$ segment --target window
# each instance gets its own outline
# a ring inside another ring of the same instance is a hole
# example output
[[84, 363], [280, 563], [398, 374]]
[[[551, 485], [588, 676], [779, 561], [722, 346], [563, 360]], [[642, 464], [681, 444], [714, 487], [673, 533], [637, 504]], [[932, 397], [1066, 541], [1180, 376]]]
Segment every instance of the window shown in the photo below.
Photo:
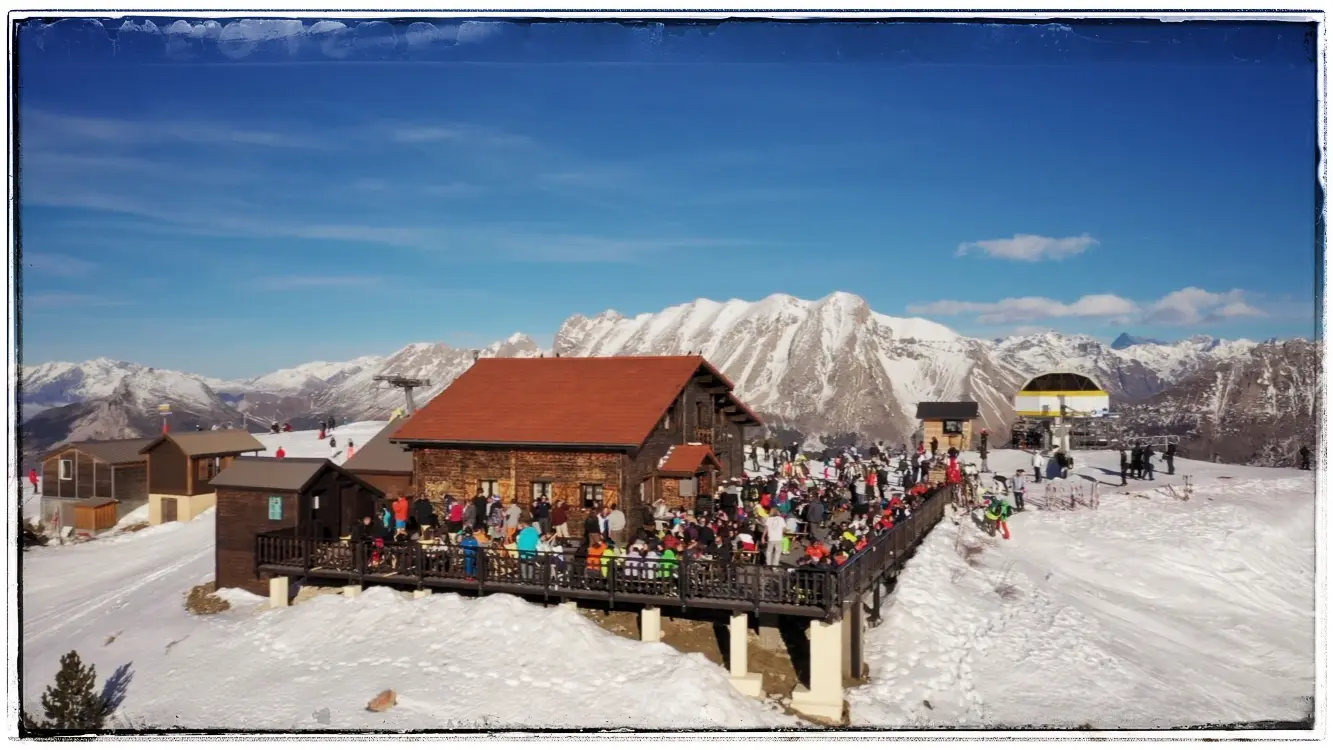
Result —
[[197, 463], [197, 479], [201, 481], [210, 481], [218, 472], [219, 459], [215, 457], [209, 458], [199, 459]]
[[672, 409], [668, 409], [664, 418], [663, 423], [663, 429], [670, 430], [672, 423]]
[[69, 459], [63, 459], [59, 461], [59, 478], [62, 480], [73, 480], [73, 461]]
[[488, 497], [498, 495], [499, 493], [498, 480], [489, 479], [479, 481], [479, 490], [481, 494]]
[[549, 481], [534, 481], [532, 484], [532, 498], [534, 501], [543, 497], [550, 500], [553, 494], [553, 483]]
[[603, 504], [604, 496], [604, 486], [599, 484], [583, 484], [581, 487], [582, 507], [587, 508], [598, 508]]
[[943, 423], [943, 432], [946, 434], [953, 435], [962, 434], [963, 430], [962, 421], [958, 420], [945, 420]]
[[708, 426], [708, 423], [705, 422], [705, 418], [707, 413], [704, 402], [700, 401], [696, 401], [696, 427], [701, 428]]

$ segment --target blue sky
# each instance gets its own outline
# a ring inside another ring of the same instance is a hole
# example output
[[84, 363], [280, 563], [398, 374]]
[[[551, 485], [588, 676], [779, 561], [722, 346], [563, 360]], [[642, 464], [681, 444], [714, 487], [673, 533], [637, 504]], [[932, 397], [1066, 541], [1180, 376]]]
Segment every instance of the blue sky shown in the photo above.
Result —
[[882, 314], [923, 314], [971, 335], [994, 336], [1046, 328], [1110, 338], [1122, 330], [1169, 340], [1199, 333], [1231, 337], [1311, 336], [1314, 332], [1316, 178], [1315, 69], [1295, 25], [988, 26], [963, 24], [642, 26], [547, 24], [179, 21], [159, 19], [150, 26], [136, 22], [32, 24], [20, 32], [20, 225], [23, 260], [23, 357], [27, 362], [105, 356], [226, 377], [246, 376], [310, 360], [386, 354], [413, 340], [478, 346], [522, 330], [544, 342], [573, 313], [648, 312], [701, 297], [757, 299], [780, 291], [813, 300], [837, 290], [859, 294]]

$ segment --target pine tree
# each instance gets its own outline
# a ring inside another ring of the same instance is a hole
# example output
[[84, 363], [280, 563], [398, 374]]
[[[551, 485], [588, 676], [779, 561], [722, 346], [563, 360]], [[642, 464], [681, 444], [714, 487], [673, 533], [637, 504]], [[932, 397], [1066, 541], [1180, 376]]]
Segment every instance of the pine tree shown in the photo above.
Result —
[[52, 730], [97, 730], [102, 728], [106, 714], [104, 701], [95, 688], [96, 680], [95, 668], [90, 665], [85, 666], [75, 650], [61, 657], [61, 667], [56, 676], [55, 684], [47, 688], [42, 697], [42, 705], [47, 717], [41, 728]]

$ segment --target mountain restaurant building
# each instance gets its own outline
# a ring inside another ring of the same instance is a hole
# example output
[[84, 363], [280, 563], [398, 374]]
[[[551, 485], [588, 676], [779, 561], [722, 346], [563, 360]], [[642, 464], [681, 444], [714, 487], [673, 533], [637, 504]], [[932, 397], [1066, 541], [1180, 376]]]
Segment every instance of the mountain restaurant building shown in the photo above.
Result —
[[737, 477], [743, 472], [744, 429], [762, 424], [758, 416], [734, 395], [732, 383], [701, 356], [633, 356], [580, 358], [482, 358], [394, 432], [389, 441], [412, 450], [415, 493], [437, 500], [447, 493], [463, 501], [481, 491], [515, 501], [528, 510], [538, 496], [569, 503], [571, 534], [601, 506], [615, 504], [625, 513], [630, 529], [650, 521], [652, 506], [660, 496], [679, 505], [683, 480], [687, 491], [716, 487], [716, 476]]
[[358, 447], [350, 458], [343, 462], [342, 468], [383, 492], [385, 496], [393, 498], [413, 492], [413, 460], [411, 451], [402, 445], [391, 443], [390, 438], [403, 423], [402, 418], [395, 418], [378, 433], [362, 446]]

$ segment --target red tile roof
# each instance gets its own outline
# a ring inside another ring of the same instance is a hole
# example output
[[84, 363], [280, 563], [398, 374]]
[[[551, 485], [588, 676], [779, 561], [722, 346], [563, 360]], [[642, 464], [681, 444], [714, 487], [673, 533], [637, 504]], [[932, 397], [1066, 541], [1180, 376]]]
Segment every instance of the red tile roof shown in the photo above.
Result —
[[704, 444], [685, 444], [672, 446], [659, 464], [658, 471], [665, 474], [687, 474], [693, 476], [705, 461], [709, 461], [720, 470], [721, 464], [709, 446]]
[[[730, 388], [732, 384], [700, 356], [639, 356], [631, 357], [482, 358], [396, 430], [390, 440], [411, 443], [456, 443], [638, 447], [643, 443], [689, 380], [703, 368]], [[733, 396], [732, 401], [758, 425], [759, 421], [752, 411]]]

